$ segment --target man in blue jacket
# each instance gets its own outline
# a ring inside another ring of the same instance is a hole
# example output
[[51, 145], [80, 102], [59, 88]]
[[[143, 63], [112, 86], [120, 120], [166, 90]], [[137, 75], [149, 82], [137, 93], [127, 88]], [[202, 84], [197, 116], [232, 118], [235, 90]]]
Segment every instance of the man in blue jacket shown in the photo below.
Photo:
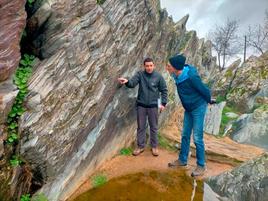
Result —
[[195, 67], [185, 64], [186, 58], [182, 55], [177, 55], [170, 58], [168, 63], [166, 67], [167, 70], [174, 79], [177, 87], [177, 91], [181, 101], [182, 105], [185, 108], [183, 124], [183, 128], [181, 136], [181, 149], [177, 160], [168, 164], [169, 167], [180, 167], [187, 166], [187, 163], [190, 145], [190, 137], [193, 129], [193, 137], [196, 148], [197, 168], [192, 172], [191, 176], [196, 176], [203, 175], [206, 169], [205, 162], [205, 150], [203, 136], [203, 127], [205, 115], [208, 103], [212, 103], [211, 98], [211, 94], [209, 88], [204, 85]]
[[131, 79], [127, 79], [122, 77], [118, 79], [119, 83], [124, 84], [129, 88], [133, 88], [139, 85], [137, 101], [137, 122], [138, 126], [137, 131], [137, 143], [138, 147], [134, 150], [133, 155], [136, 156], [140, 154], [144, 151], [145, 146], [146, 132], [146, 128], [147, 116], [149, 121], [150, 129], [150, 142], [152, 149], [152, 153], [155, 157], [159, 155], [157, 147], [158, 143], [157, 135], [158, 131], [158, 100], [161, 94], [161, 102], [159, 105], [160, 111], [164, 110], [165, 106], [167, 102], [167, 88], [166, 83], [164, 79], [161, 74], [155, 71], [155, 66], [151, 58], [146, 58], [144, 61], [144, 70], [138, 71]]

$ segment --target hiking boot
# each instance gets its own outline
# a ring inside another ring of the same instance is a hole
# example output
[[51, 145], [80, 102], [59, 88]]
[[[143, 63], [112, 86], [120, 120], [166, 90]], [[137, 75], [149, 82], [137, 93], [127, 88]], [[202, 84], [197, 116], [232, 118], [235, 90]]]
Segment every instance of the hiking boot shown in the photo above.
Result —
[[151, 149], [152, 153], [153, 156], [158, 156], [159, 155], [158, 150], [157, 148], [153, 148]]
[[180, 162], [182, 161], [176, 160], [175, 161], [168, 163], [168, 167], [175, 167], [173, 168], [178, 167], [187, 167], [187, 164]]
[[137, 148], [133, 151], [132, 155], [137, 156], [141, 154], [144, 150], [144, 148]]
[[193, 172], [191, 174], [192, 177], [199, 176], [205, 175], [204, 174], [206, 170], [206, 167], [198, 166], [197, 166]]

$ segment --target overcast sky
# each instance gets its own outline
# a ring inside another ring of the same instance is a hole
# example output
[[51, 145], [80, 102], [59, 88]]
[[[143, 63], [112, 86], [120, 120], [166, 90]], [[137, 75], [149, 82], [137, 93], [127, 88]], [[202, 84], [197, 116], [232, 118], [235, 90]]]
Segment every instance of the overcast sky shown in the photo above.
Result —
[[265, 9], [268, 9], [268, 0], [161, 0], [161, 7], [166, 8], [168, 12], [173, 18], [175, 22], [179, 20], [184, 16], [189, 13], [190, 17], [187, 23], [187, 30], [196, 30], [199, 37], [206, 37], [208, 32], [216, 23], [220, 25], [225, 22], [227, 18], [239, 20], [240, 32], [242, 32], [251, 24], [263, 24], [265, 13]]

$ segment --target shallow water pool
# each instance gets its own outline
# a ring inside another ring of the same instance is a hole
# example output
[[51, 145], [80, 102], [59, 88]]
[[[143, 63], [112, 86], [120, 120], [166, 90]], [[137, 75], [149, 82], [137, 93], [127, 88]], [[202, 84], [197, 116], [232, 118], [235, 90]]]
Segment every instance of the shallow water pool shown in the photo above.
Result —
[[175, 171], [161, 172], [153, 171], [134, 174], [112, 179], [102, 186], [90, 190], [84, 193], [77, 197], [74, 201], [203, 201], [203, 181], [197, 181], [190, 177], [186, 175], [185, 171], [179, 170], [173, 170]]

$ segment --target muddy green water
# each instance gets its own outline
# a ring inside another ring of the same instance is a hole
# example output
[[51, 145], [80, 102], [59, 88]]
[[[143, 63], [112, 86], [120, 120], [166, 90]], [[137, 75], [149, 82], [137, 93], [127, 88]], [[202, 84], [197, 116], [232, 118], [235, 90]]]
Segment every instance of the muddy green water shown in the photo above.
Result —
[[158, 172], [154, 171], [134, 174], [112, 179], [102, 186], [90, 190], [74, 199], [74, 201], [203, 201], [203, 181], [196, 181], [192, 178], [186, 175], [184, 171], [173, 171], [165, 172]]

